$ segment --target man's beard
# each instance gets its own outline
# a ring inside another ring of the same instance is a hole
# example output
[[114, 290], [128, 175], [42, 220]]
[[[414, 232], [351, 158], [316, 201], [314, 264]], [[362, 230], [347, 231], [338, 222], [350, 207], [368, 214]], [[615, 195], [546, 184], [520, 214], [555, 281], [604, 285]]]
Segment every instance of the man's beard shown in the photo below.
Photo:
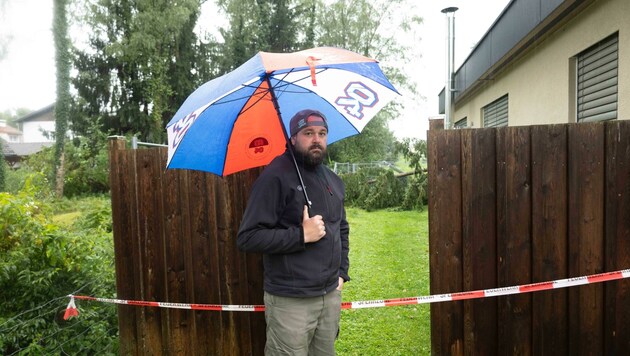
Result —
[[[302, 148], [295, 147], [297, 152], [299, 153], [302, 158], [305, 165], [311, 166], [315, 166], [320, 165], [323, 161], [324, 157], [326, 153], [326, 149], [318, 144], [313, 144], [303, 151]], [[311, 151], [315, 148], [319, 148], [320, 152]]]

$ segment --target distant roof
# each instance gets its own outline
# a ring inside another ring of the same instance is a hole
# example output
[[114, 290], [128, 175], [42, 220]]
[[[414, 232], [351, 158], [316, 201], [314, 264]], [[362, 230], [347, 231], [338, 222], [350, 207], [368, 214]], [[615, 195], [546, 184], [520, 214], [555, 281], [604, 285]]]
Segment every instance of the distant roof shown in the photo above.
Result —
[[34, 111], [15, 120], [15, 122], [20, 122], [29, 121], [45, 114], [54, 110], [54, 106], [55, 104], [54, 103], [49, 105], [38, 110]]
[[47, 142], [25, 143], [7, 143], [4, 141], [2, 146], [8, 145], [10, 149], [14, 152], [15, 155], [20, 156], [27, 156], [36, 153], [40, 151], [44, 148], [53, 146], [55, 142]]
[[19, 130], [10, 126], [0, 126], [0, 133], [5, 133], [11, 135], [22, 135], [22, 132]]
[[8, 142], [2, 138], [0, 138], [0, 141], [2, 146], [2, 150], [3, 156], [8, 157], [17, 156], [17, 155], [12, 149], [9, 143], [10, 142]]

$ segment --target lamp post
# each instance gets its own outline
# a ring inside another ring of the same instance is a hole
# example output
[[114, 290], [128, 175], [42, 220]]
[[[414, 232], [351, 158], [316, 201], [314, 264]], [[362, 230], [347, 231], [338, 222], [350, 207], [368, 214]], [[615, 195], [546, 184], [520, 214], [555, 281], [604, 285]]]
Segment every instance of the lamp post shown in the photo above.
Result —
[[453, 101], [454, 83], [454, 77], [453, 73], [454, 69], [454, 44], [455, 20], [454, 13], [459, 9], [456, 7], [448, 7], [441, 10], [442, 13], [446, 14], [447, 20], [447, 64], [445, 90], [445, 124], [444, 122], [445, 129], [451, 129], [453, 126], [453, 121], [452, 117], [454, 109]]

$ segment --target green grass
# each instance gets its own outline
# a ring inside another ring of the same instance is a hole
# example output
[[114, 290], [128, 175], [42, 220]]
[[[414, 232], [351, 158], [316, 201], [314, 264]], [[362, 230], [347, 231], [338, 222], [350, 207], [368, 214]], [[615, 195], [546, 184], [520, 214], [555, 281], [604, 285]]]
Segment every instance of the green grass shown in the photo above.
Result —
[[[347, 215], [350, 226], [350, 275], [352, 280], [344, 286], [343, 301], [347, 302], [421, 296], [429, 294], [428, 212], [414, 211], [382, 211], [367, 212], [361, 209], [347, 208]], [[343, 310], [341, 320], [341, 333], [336, 345], [337, 355], [430, 355], [430, 308], [428, 304], [418, 305]]]
[[73, 211], [75, 212], [71, 212], [54, 215], [52, 219], [53, 219], [53, 223], [65, 227], [69, 227], [73, 223], [80, 217], [82, 213], [78, 211]]

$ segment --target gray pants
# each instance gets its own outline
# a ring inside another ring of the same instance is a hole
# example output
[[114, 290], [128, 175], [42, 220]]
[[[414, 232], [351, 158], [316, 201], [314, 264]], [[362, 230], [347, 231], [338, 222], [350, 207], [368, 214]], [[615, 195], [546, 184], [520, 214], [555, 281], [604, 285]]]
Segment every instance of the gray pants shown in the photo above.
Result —
[[265, 356], [286, 355], [302, 355], [306, 356], [335, 355], [334, 344], [339, 328], [341, 305], [341, 291], [335, 290], [323, 296], [306, 298], [293, 298], [276, 296], [265, 292], [264, 296], [265, 308], [265, 317], [267, 325], [267, 338], [265, 350]]

